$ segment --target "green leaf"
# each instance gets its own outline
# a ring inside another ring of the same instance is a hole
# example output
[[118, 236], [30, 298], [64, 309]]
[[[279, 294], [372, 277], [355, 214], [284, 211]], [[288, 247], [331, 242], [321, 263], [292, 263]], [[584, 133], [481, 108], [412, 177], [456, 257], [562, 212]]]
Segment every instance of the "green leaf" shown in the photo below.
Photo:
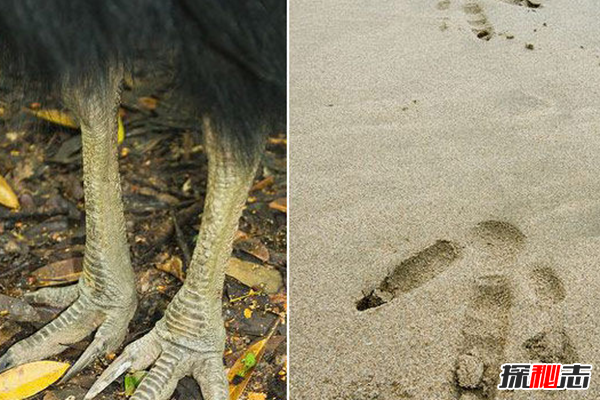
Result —
[[238, 375], [242, 377], [245, 377], [246, 373], [250, 370], [256, 365], [257, 361], [256, 356], [254, 353], [250, 352], [246, 354], [246, 355], [241, 361], [243, 365], [243, 367], [242, 371], [238, 372], [237, 376]]
[[255, 354], [250, 352], [250, 353], [247, 354], [242, 361], [244, 363], [245, 367], [249, 369], [256, 365], [256, 361], [257, 362]]
[[137, 371], [132, 373], [128, 373], [124, 378], [125, 394], [127, 397], [132, 396], [139, 385], [148, 372], [144, 371]]

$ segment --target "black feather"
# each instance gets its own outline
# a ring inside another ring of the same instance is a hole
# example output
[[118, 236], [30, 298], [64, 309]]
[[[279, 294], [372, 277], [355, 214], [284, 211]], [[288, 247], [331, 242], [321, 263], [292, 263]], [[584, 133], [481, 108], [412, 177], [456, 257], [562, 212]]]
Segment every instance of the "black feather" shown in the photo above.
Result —
[[176, 93], [187, 113], [197, 116], [209, 114], [222, 134], [240, 150], [255, 148], [267, 131], [284, 128], [286, 111], [286, 0], [1, 0], [0, 5], [0, 70], [4, 76], [35, 88], [39, 92], [55, 92], [63, 85], [76, 85], [93, 91], [108, 69], [118, 65], [131, 69], [137, 59], [158, 63], [168, 59], [172, 66]]

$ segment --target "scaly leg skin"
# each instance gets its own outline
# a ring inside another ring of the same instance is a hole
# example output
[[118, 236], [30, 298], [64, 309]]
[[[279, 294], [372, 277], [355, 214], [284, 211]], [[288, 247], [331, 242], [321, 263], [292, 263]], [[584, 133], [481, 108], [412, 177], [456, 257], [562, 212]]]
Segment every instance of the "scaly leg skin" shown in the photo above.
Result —
[[140, 370], [154, 365], [131, 399], [136, 400], [168, 400], [173, 392], [179, 379], [187, 375], [192, 375], [200, 385], [204, 398], [208, 400], [228, 400], [229, 389], [222, 361], [225, 337], [221, 302], [226, 264], [231, 252], [233, 239], [245, 201], [259, 162], [261, 152], [258, 148], [249, 156], [240, 157], [219, 136], [206, 116], [203, 120], [203, 126], [209, 169], [207, 197], [202, 222], [187, 279], [168, 307], [164, 316], [149, 334], [128, 346], [124, 351], [105, 371], [89, 391], [84, 399], [92, 399], [127, 369]]
[[[86, 206], [86, 244], [82, 275], [77, 286], [52, 289], [42, 289], [27, 296], [30, 301], [63, 307], [72, 304], [54, 320], [31, 336], [13, 345], [0, 359], [0, 370], [43, 359], [62, 352], [71, 344], [82, 340], [96, 330], [95, 338], [62, 380], [67, 380], [86, 366], [98, 356], [115, 351], [122, 342], [137, 304], [134, 275], [131, 265], [126, 235], [118, 166], [117, 131], [117, 114], [119, 95], [120, 73], [113, 71], [98, 82], [91, 82], [87, 85], [66, 85], [63, 94], [65, 101], [79, 119], [82, 131], [84, 190]], [[89, 87], [94, 89], [80, 92], [72, 90], [74, 86]]]

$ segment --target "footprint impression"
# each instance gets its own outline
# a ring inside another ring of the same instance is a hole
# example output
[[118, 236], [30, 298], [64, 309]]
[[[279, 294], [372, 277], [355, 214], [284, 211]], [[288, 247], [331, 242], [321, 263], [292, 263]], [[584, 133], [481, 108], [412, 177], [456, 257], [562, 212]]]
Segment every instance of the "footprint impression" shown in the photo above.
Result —
[[565, 331], [564, 317], [564, 300], [566, 296], [566, 290], [561, 280], [556, 274], [553, 268], [545, 265], [537, 265], [529, 274], [530, 283], [536, 295], [538, 306], [538, 311], [548, 318], [543, 319], [543, 325], [538, 333], [524, 342], [523, 347], [527, 355], [532, 362], [554, 363], [572, 363], [578, 360], [577, 353], [570, 338]]
[[[448, 240], [438, 240], [437, 242], [414, 255], [404, 260], [394, 268], [380, 283], [377, 288], [366, 293], [356, 303], [356, 308], [360, 311], [381, 306], [389, 302], [395, 298], [418, 288], [432, 280], [450, 268], [462, 255], [463, 246], [456, 242]], [[472, 230], [471, 246], [479, 248], [481, 254], [490, 259], [502, 260], [513, 257], [523, 247], [525, 236], [516, 228], [508, 223], [500, 221], [485, 221], [476, 225]]]
[[[495, 35], [494, 25], [490, 22], [485, 12], [482, 1], [478, 0], [463, 0], [461, 6], [464, 17], [475, 36], [481, 40], [488, 41]], [[539, 8], [542, 4], [542, 0], [499, 0], [505, 3], [530, 8]], [[444, 12], [450, 9], [452, 5], [452, 0], [439, 0], [436, 5], [437, 9]], [[448, 29], [448, 17], [443, 17], [441, 22], [440, 29], [444, 30]]]
[[[399, 263], [380, 283], [377, 288], [364, 295], [356, 304], [357, 310], [362, 311], [380, 306], [416, 289], [435, 279], [450, 268], [467, 251], [472, 252], [472, 258], [479, 268], [489, 272], [477, 277], [471, 285], [472, 295], [466, 310], [462, 328], [462, 340], [460, 353], [456, 360], [455, 371], [456, 384], [459, 400], [482, 400], [495, 398], [499, 381], [500, 366], [505, 362], [505, 348], [511, 327], [511, 308], [514, 303], [513, 283], [503, 271], [513, 271], [519, 256], [525, 248], [526, 237], [518, 228], [508, 222], [491, 220], [480, 223], [470, 230], [465, 246], [453, 241], [441, 240]], [[535, 294], [541, 327], [538, 333], [523, 342], [522, 348], [531, 362], [560, 363], [572, 363], [578, 361], [577, 352], [565, 331], [564, 312], [565, 287], [554, 269], [544, 264], [538, 264], [533, 267], [525, 278]]]
[[423, 285], [436, 277], [446, 270], [459, 258], [461, 254], [459, 245], [453, 242], [445, 240], [440, 240], [411, 257], [408, 258], [395, 267], [383, 280], [376, 289], [369, 292], [356, 303], [357, 310], [361, 311], [380, 306], [403, 294], [411, 291]]
[[478, 38], [487, 41], [491, 39], [494, 34], [494, 29], [492, 25], [489, 21], [482, 7], [478, 1], [469, 0], [464, 2], [463, 9], [467, 22], [470, 26], [472, 31], [476, 36]]
[[[513, 304], [513, 292], [511, 283], [507, 276], [499, 273], [479, 276], [472, 285], [472, 296], [466, 311], [463, 323], [461, 352], [456, 361], [456, 380], [460, 400], [494, 398], [499, 378], [499, 367], [505, 361], [504, 357], [505, 347], [510, 329], [510, 310]], [[470, 244], [474, 253], [480, 253], [480, 258], [491, 265], [498, 271], [509, 270], [514, 263], [517, 255], [524, 247], [525, 237], [520, 230], [507, 222], [497, 221], [486, 221], [479, 224], [473, 229]]]

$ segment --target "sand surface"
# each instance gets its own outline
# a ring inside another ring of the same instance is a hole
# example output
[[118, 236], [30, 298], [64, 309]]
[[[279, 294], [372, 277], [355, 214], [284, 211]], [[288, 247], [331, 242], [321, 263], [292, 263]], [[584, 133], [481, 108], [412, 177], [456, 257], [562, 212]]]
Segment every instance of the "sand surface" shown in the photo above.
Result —
[[[545, 0], [538, 10], [499, 0], [442, 0], [315, 1], [293, 0], [290, 7], [290, 85], [291, 347], [291, 399], [594, 399], [600, 398], [600, 21], [600, 3], [596, 0]], [[498, 392], [492, 387], [501, 363], [539, 361], [592, 363], [596, 368], [589, 391], [550, 394], [538, 392]], [[375, 288], [387, 303], [358, 312], [356, 302]], [[479, 389], [462, 390], [457, 383], [456, 364], [460, 364], [463, 384], [479, 385]], [[471, 360], [475, 370], [483, 365], [483, 375], [468, 369]]]

